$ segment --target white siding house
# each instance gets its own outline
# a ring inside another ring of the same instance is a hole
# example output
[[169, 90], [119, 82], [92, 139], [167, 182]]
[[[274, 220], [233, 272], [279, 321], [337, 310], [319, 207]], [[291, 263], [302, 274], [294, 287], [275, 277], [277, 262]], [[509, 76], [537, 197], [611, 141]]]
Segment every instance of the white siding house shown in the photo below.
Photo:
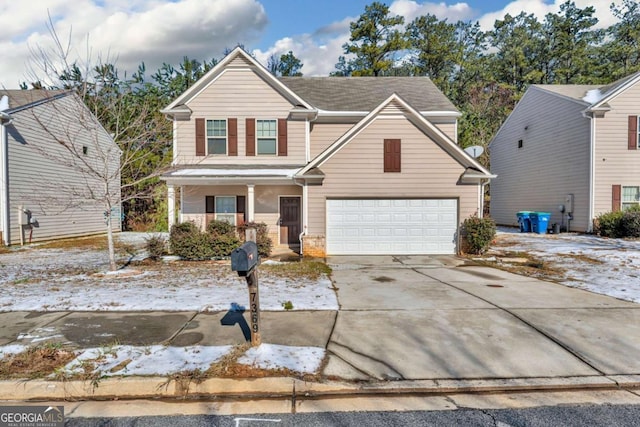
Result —
[[76, 95], [68, 91], [14, 90], [0, 92], [0, 96], [8, 100], [8, 107], [0, 112], [0, 230], [3, 244], [10, 245], [54, 239], [102, 233], [106, 232], [106, 214], [112, 215], [112, 230], [120, 230], [120, 151], [110, 136]]

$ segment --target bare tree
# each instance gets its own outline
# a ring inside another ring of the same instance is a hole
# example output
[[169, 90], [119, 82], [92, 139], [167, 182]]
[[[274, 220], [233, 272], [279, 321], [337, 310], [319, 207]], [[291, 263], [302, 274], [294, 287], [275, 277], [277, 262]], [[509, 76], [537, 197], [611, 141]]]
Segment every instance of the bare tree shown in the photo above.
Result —
[[59, 37], [49, 18], [49, 29], [52, 43], [50, 47], [36, 46], [32, 51], [29, 75], [34, 88], [57, 89], [48, 93], [47, 110], [33, 109], [33, 122], [49, 137], [49, 143], [33, 145], [39, 154], [73, 175], [73, 180], [64, 174], [57, 177], [42, 177], [43, 185], [33, 194], [42, 208], [62, 211], [72, 208], [93, 207], [100, 206], [100, 211], [104, 218], [107, 237], [110, 269], [116, 270], [113, 231], [121, 221], [113, 216], [120, 214], [122, 204], [134, 199], [152, 197], [149, 183], [160, 175], [162, 162], [158, 160], [170, 147], [170, 125], [159, 112], [160, 106], [155, 99], [143, 95], [144, 84], [143, 66], [129, 80], [119, 78], [117, 69], [110, 61], [91, 60], [91, 49], [87, 48], [84, 61], [80, 62], [76, 53], [72, 51], [71, 32], [66, 42]]

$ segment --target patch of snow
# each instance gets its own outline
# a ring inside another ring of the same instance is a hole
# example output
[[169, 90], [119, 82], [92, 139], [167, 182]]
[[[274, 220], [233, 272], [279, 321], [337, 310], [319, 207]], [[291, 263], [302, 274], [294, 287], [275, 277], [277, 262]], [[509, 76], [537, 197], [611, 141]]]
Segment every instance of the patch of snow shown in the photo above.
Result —
[[1, 359], [6, 356], [18, 354], [24, 352], [28, 347], [24, 345], [20, 344], [9, 344], [11, 345], [0, 346], [0, 359]]
[[257, 347], [253, 347], [246, 351], [244, 355], [238, 359], [238, 363], [265, 369], [273, 369], [284, 368], [301, 373], [315, 373], [319, 370], [325, 355], [325, 349], [317, 347], [299, 347], [269, 344], [262, 344]]
[[243, 176], [267, 176], [284, 177], [291, 178], [300, 168], [292, 169], [212, 169], [201, 169], [195, 168], [193, 169], [185, 169], [176, 171], [171, 174], [174, 176], [222, 176], [226, 177]]
[[261, 261], [261, 265], [279, 265], [284, 264], [284, 262], [273, 260], [272, 260], [268, 259], [270, 260], [266, 260], [262, 262]]
[[99, 373], [104, 376], [139, 375], [166, 375], [173, 374], [183, 371], [189, 371], [198, 369], [204, 371], [230, 351], [233, 346], [206, 346], [168, 347], [156, 345], [146, 347], [124, 346], [105, 348], [93, 348], [82, 350], [75, 359], [65, 366], [64, 370], [70, 374], [83, 373], [86, 363], [91, 363], [95, 365], [94, 373]]
[[625, 300], [640, 303], [640, 240], [613, 239], [603, 238], [592, 235], [569, 233], [554, 235], [543, 235], [532, 233], [520, 233], [511, 229], [499, 228], [497, 244], [492, 246], [491, 253], [501, 249], [516, 252], [528, 253], [553, 265], [564, 271], [564, 277], [561, 278], [560, 283]]
[[[0, 254], [2, 269], [0, 276], [0, 311], [220, 311], [227, 310], [231, 302], [248, 303], [249, 297], [245, 280], [232, 271], [227, 263], [206, 262], [190, 263], [156, 263], [134, 267], [144, 274], [121, 276], [126, 270], [120, 270], [112, 274], [95, 275], [108, 270], [108, 259], [106, 251], [70, 249], [45, 249], [30, 246], [25, 250]], [[291, 300], [296, 310], [338, 310], [337, 296], [327, 275], [315, 280], [304, 278], [286, 278], [261, 271], [259, 278], [261, 309], [268, 311], [283, 311], [282, 301]], [[115, 238], [136, 246], [142, 245], [149, 233], [120, 233]], [[126, 255], [118, 261], [123, 265], [130, 257]]]
[[603, 98], [603, 93], [599, 90], [601, 89], [594, 89], [587, 91], [586, 95], [582, 98], [583, 100], [584, 101], [593, 104], [599, 101]]

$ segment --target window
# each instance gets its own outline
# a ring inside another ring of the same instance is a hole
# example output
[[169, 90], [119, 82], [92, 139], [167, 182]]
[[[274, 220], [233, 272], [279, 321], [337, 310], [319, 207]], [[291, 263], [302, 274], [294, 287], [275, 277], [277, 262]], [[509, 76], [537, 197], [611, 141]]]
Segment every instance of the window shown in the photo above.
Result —
[[234, 225], [236, 224], [236, 196], [215, 196], [215, 215], [216, 219], [222, 221], [226, 221]]
[[521, 139], [519, 140], [518, 141], [518, 148], [523, 148], [523, 140]]
[[384, 172], [401, 172], [401, 139], [384, 139]]
[[257, 143], [257, 154], [262, 155], [275, 155], [277, 146], [276, 132], [277, 132], [276, 120], [257, 120], [257, 127], [256, 131]]
[[633, 187], [622, 187], [622, 210], [625, 210], [640, 204], [640, 187], [635, 186]]
[[87, 155], [88, 153], [88, 146], [84, 146], [83, 145], [82, 150], [83, 155]]
[[226, 120], [207, 120], [206, 134], [207, 138], [207, 153], [210, 155], [225, 155], [227, 152], [227, 125]]

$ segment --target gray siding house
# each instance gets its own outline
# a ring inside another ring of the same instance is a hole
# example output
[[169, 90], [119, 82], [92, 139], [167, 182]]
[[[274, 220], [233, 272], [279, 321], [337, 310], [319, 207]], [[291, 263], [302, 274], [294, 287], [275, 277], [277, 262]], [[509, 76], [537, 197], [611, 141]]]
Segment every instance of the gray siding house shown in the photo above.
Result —
[[121, 152], [111, 137], [77, 96], [68, 91], [24, 90], [0, 90], [0, 99], [4, 99], [0, 114], [0, 230], [1, 240], [4, 245], [10, 245], [102, 233], [106, 232], [105, 214], [110, 210], [113, 230], [120, 230], [120, 180], [119, 169]]
[[493, 176], [456, 144], [458, 111], [428, 78], [339, 78], [275, 77], [242, 49], [237, 48], [162, 111], [174, 122], [173, 169], [163, 176], [169, 187], [169, 225], [175, 222], [176, 192], [180, 198], [178, 221], [193, 221], [202, 227], [215, 218], [238, 224], [247, 221], [266, 222], [275, 244], [301, 249], [305, 255], [322, 256], [329, 254], [420, 254], [455, 253], [458, 249], [459, 225], [465, 218], [482, 212], [482, 188]]
[[550, 223], [563, 225], [573, 231], [592, 232], [594, 218], [605, 212], [622, 209], [640, 202], [640, 146], [638, 119], [640, 115], [640, 72], [608, 85], [531, 85], [490, 143], [491, 169], [499, 177], [491, 182], [491, 215], [499, 225], [517, 225], [517, 211], [543, 211], [552, 213]]

